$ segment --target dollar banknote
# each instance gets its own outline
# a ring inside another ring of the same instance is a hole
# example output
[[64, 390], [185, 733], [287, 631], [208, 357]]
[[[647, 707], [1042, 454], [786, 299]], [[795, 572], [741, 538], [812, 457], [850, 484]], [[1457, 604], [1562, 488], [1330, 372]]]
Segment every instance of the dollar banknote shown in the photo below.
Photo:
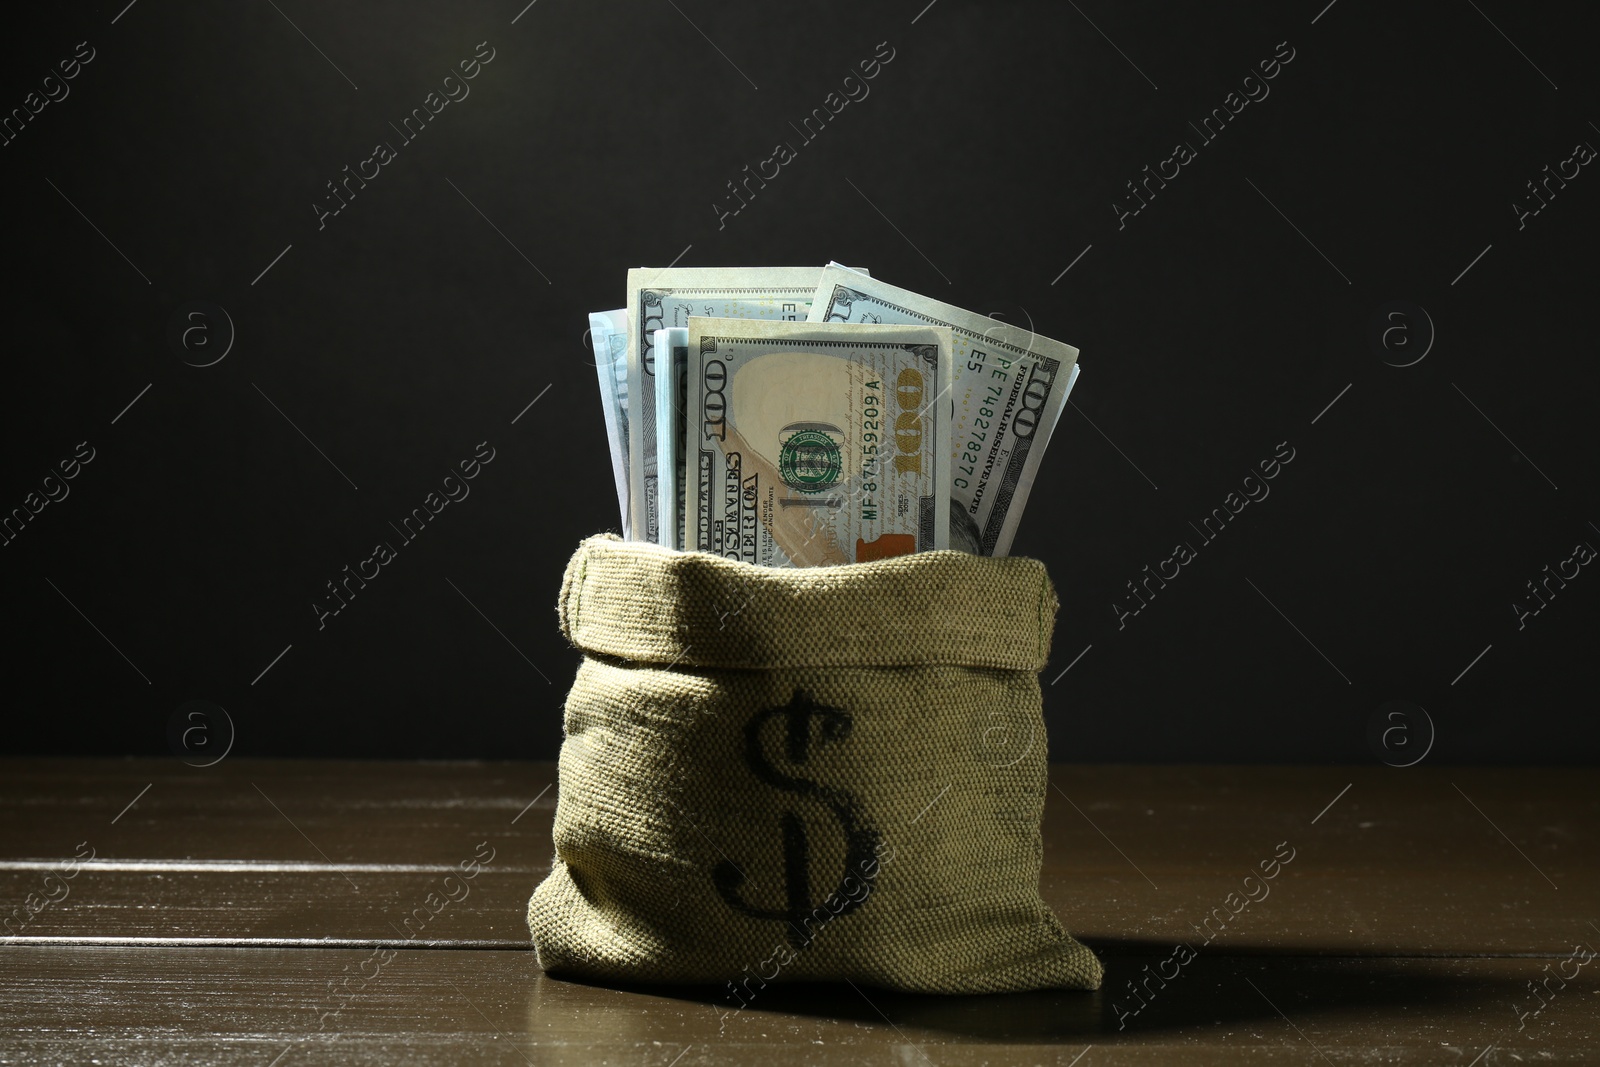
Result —
[[666, 547], [682, 549], [685, 543], [686, 489], [684, 481], [686, 376], [688, 336], [686, 328], [676, 327], [654, 331], [657, 438], [658, 501], [660, 506], [658, 543]]
[[808, 316], [812, 322], [940, 325], [951, 329], [954, 341], [953, 419], [951, 424], [950, 547], [985, 555], [1007, 555], [1044, 452], [1062, 411], [1078, 349], [1021, 328], [896, 287], [833, 263], [824, 272]]
[[842, 564], [948, 547], [950, 428], [948, 398], [952, 369], [952, 332], [946, 327], [837, 324], [738, 320], [690, 317], [685, 371], [687, 444], [692, 444], [685, 465], [689, 547], [757, 564], [783, 566]]
[[590, 339], [594, 351], [603, 411], [621, 517], [621, 533], [624, 538], [630, 537], [631, 523], [629, 504], [629, 416], [627, 362], [627, 314], [623, 308], [613, 311], [589, 313]]
[[748, 319], [804, 321], [821, 275], [821, 268], [632, 268], [627, 275], [628, 376], [630, 407], [631, 448], [629, 470], [631, 526], [637, 539], [659, 542], [659, 502], [654, 333], [661, 328], [686, 327], [690, 315]]

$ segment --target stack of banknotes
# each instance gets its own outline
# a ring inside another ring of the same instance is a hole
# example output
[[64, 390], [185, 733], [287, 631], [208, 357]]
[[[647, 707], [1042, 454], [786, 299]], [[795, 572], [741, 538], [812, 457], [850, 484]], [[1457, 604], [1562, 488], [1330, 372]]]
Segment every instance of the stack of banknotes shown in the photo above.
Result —
[[589, 316], [624, 537], [771, 566], [835, 565], [948, 547], [996, 557], [1007, 554], [1047, 445], [1078, 374], [1076, 347], [885, 283], [861, 269], [832, 264], [824, 268], [639, 268], [628, 271], [626, 308]]

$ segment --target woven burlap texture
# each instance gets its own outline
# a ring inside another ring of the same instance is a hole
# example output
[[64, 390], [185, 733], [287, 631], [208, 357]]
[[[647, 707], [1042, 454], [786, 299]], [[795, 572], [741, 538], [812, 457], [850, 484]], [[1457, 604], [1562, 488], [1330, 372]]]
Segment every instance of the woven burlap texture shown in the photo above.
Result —
[[547, 971], [607, 981], [760, 984], [776, 980], [845, 980], [908, 992], [970, 993], [1099, 986], [1103, 967], [1060, 923], [1038, 896], [1047, 755], [1038, 676], [1048, 654], [1057, 601], [1043, 564], [940, 550], [844, 567], [771, 569], [602, 535], [584, 541], [568, 565], [558, 603], [562, 632], [585, 654], [566, 702], [551, 873], [533, 893], [527, 916], [540, 964]]

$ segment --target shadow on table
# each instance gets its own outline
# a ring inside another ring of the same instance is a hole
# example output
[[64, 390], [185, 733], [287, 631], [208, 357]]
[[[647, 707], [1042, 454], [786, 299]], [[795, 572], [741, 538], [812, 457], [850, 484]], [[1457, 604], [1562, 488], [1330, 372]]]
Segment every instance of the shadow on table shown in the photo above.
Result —
[[726, 987], [650, 985], [609, 986], [545, 975], [531, 1008], [533, 1022], [544, 1011], [584, 1011], [597, 1029], [643, 1037], [652, 1017], [667, 1009], [663, 1001], [705, 1017], [686, 1016], [688, 1025], [733, 1037], [747, 1025], [770, 1027], [777, 1018], [824, 1020], [855, 1026], [881, 1027], [905, 1039], [1041, 1044], [1137, 1038], [1181, 1031], [1291, 1019], [1296, 1026], [1370, 1023], [1383, 1012], [1437, 1007], [1458, 1010], [1484, 1003], [1509, 1007], [1522, 993], [1527, 974], [1491, 970], [1478, 961], [1290, 955], [1232, 947], [1229, 954], [1199, 955], [1163, 982], [1157, 970], [1172, 975], [1171, 943], [1139, 939], [1096, 939], [1090, 943], [1107, 967], [1100, 991], [1055, 990], [988, 995], [911, 994], [843, 983], [774, 983], [758, 989], [742, 1012]]

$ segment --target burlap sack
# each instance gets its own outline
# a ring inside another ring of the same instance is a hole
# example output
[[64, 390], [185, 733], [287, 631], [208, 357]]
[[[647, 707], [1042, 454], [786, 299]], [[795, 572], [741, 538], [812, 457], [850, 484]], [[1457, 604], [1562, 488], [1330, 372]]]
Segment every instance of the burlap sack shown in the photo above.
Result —
[[1053, 916], [1038, 895], [1046, 758], [1038, 673], [1046, 660], [1058, 600], [1041, 562], [938, 551], [838, 567], [778, 570], [606, 536], [585, 541], [567, 567], [559, 604], [562, 631], [585, 655], [566, 703], [551, 873], [532, 895], [527, 916], [540, 963], [545, 970], [602, 980], [727, 983], [746, 992], [773, 980], [848, 980], [906, 991], [968, 993], [1099, 986], [1103, 967]]

